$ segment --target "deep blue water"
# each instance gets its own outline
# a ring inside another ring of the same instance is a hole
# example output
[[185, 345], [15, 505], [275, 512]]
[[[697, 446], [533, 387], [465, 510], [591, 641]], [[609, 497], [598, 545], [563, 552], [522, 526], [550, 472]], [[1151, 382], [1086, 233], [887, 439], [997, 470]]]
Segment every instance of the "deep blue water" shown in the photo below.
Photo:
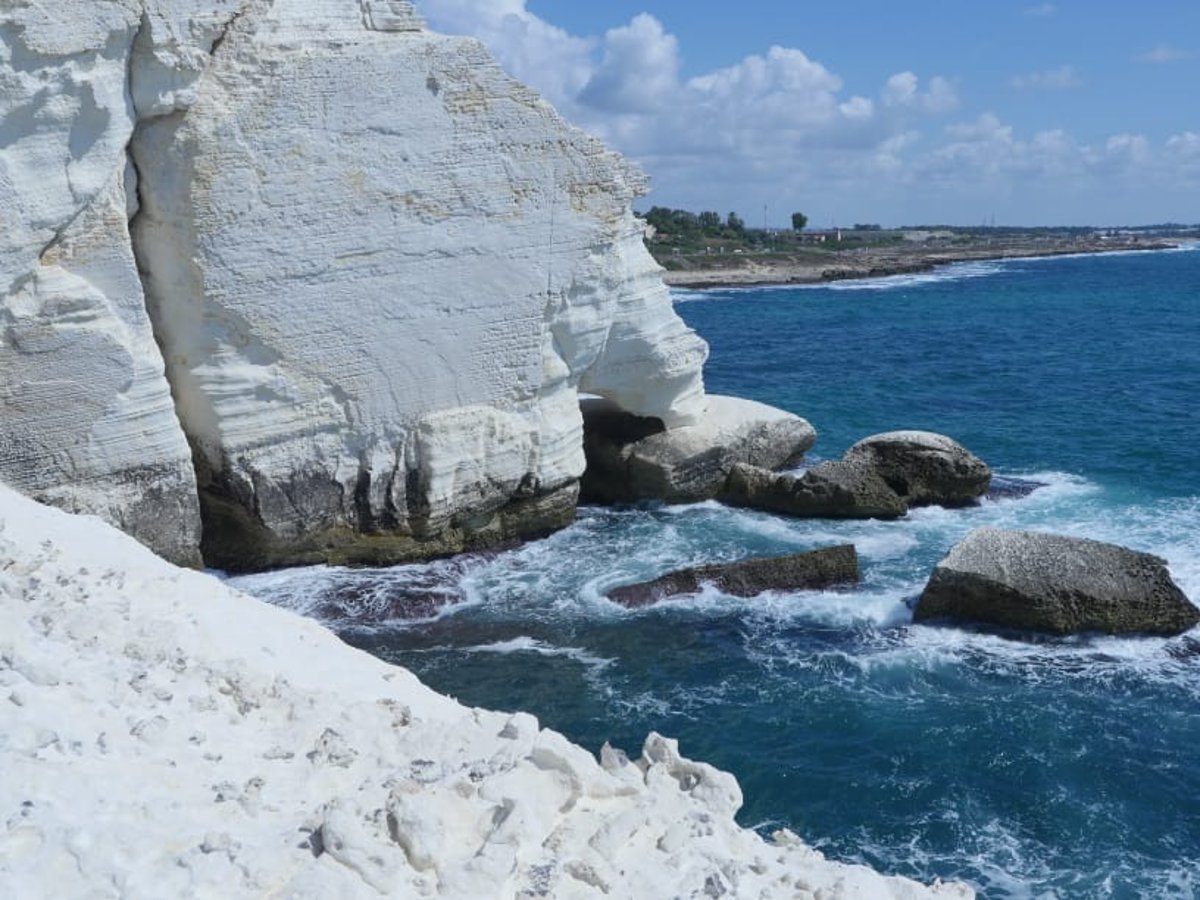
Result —
[[[577, 525], [553, 537], [498, 556], [371, 572], [318, 568], [237, 579], [238, 584], [273, 601], [322, 615], [351, 642], [416, 671], [432, 686], [477, 706], [524, 709], [593, 750], [606, 740], [635, 752], [649, 729], [679, 738], [684, 752], [736, 773], [747, 796], [741, 822], [768, 830], [786, 824], [831, 856], [922, 879], [967, 879], [987, 897], [1194, 897], [1200, 890], [1200, 631], [1172, 640], [1091, 638], [1024, 644], [959, 628], [914, 626], [905, 604], [956, 540], [979, 524], [1043, 529], [1119, 542], [1163, 555], [1188, 596], [1200, 601], [1200, 251], [972, 264], [929, 275], [816, 287], [678, 293], [677, 310], [713, 347], [706, 378], [710, 391], [755, 398], [805, 415], [821, 433], [814, 454], [831, 458], [866, 434], [903, 427], [938, 430], [958, 438], [1004, 475], [1031, 477], [1048, 485], [1025, 499], [989, 502], [970, 510], [924, 509], [899, 522], [803, 522], [707, 505], [584, 511]], [[618, 609], [600, 597], [606, 588], [688, 564], [807, 548], [847, 540], [857, 544], [865, 568], [862, 588], [850, 593], [801, 593], [740, 601], [714, 593], [636, 613]], [[467, 599], [433, 621], [364, 627], [362, 611], [419, 583], [444, 584]]]

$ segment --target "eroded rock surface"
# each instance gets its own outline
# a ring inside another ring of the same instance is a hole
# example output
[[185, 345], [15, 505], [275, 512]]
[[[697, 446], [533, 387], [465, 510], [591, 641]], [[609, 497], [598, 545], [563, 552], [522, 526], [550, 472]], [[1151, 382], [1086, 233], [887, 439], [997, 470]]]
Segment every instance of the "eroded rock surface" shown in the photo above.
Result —
[[906, 430], [873, 435], [854, 444], [843, 456], [844, 461], [869, 466], [911, 507], [930, 505], [950, 507], [971, 505], [987, 492], [991, 477], [990, 469], [984, 462], [951, 438], [933, 432]]
[[899, 431], [872, 436], [853, 445], [840, 460], [822, 462], [800, 473], [778, 473], [753, 465], [734, 465], [719, 495], [724, 502], [799, 517], [838, 518], [896, 518], [904, 516], [910, 507], [935, 504], [953, 508], [973, 504], [987, 493], [992, 476], [987, 465], [960, 444], [943, 435], [918, 431]]
[[1115, 545], [1091, 540], [1032, 532], [982, 528], [972, 531], [937, 567], [918, 601], [913, 618], [918, 621], [943, 618], [966, 620], [1015, 629], [1064, 634], [1080, 632], [1178, 634], [1200, 624], [1200, 612], [1173, 582], [1163, 559]]
[[105, 893], [127, 897], [407, 897], [689, 897], [693, 896], [967, 898], [972, 892], [960, 884], [929, 886], [828, 860], [786, 830], [767, 840], [734, 822], [743, 797], [733, 776], [684, 757], [676, 742], [651, 733], [636, 759], [607, 746], [597, 758], [526, 715], [469, 709], [424, 687], [412, 674], [352, 649], [315, 623], [232, 590], [208, 575], [176, 569], [104, 524], [49, 509], [0, 487], [0, 803], [0, 882], [11, 897], [79, 897]]
[[406, 0], [98, 0], [86, 3], [8, 5], [0, 14], [4, 72], [0, 207], [13, 214], [0, 235], [5, 324], [0, 351], [6, 414], [0, 422], [0, 474], [24, 490], [74, 509], [98, 512], [174, 559], [197, 562], [198, 478], [209, 564], [241, 569], [317, 560], [383, 562], [440, 554], [550, 531], [570, 521], [584, 461], [577, 389], [607, 396], [629, 411], [676, 427], [698, 421], [705, 407], [701, 370], [707, 347], [676, 317], [629, 204], [644, 188], [643, 176], [501, 71], [478, 42], [430, 34]]
[[841, 545], [789, 555], [745, 560], [731, 563], [713, 564], [671, 572], [651, 581], [615, 588], [606, 593], [609, 599], [624, 606], [634, 608], [651, 605], [678, 595], [698, 593], [706, 583], [727, 594], [739, 597], [752, 597], [768, 591], [816, 590], [859, 583], [860, 576], [857, 554], [854, 545]]
[[804, 518], [890, 519], [902, 517], [908, 512], [905, 502], [871, 467], [859, 461], [832, 461], [819, 464], [801, 474], [777, 473], [763, 468], [741, 464], [734, 466], [720, 494], [720, 499], [731, 505], [748, 507]]
[[99, 0], [86, 3], [0, 4], [0, 479], [39, 499], [73, 510], [98, 514], [176, 562], [199, 564], [200, 518], [190, 451], [178, 422], [147, 312], [128, 232], [128, 217], [136, 202], [136, 181], [125, 152], [136, 122], [126, 94], [131, 53], [140, 25], [139, 3]]
[[740, 463], [774, 469], [800, 459], [815, 441], [816, 432], [805, 419], [761, 403], [733, 397], [709, 395], [707, 409], [696, 424], [665, 429], [662, 420], [633, 416], [605, 400], [586, 399], [582, 402], [587, 470], [583, 484], [583, 499], [595, 502], [623, 502], [658, 498], [670, 502], [695, 502], [716, 497], [733, 467]]

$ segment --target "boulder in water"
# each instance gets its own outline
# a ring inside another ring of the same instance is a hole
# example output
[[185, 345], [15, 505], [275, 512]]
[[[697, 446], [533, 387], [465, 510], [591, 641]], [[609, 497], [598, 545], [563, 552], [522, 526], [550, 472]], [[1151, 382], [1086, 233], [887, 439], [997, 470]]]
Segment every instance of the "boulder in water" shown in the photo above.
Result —
[[943, 618], [962, 619], [1009, 628], [1064, 634], [1081, 632], [1179, 634], [1200, 623], [1200, 613], [1172, 580], [1162, 558], [1098, 541], [1041, 533], [981, 528], [971, 532], [937, 567], [919, 599], [914, 615], [916, 621]]
[[972, 505], [987, 492], [992, 477], [988, 465], [957, 442], [943, 435], [925, 431], [905, 430], [873, 435], [854, 444], [842, 458], [847, 462], [860, 462], [871, 467], [911, 507], [926, 505], [953, 507]]
[[821, 549], [783, 556], [747, 560], [733, 563], [708, 565], [669, 573], [651, 581], [619, 587], [608, 592], [608, 599], [630, 608], [647, 606], [674, 596], [699, 592], [704, 584], [711, 584], [724, 593], [740, 597], [751, 597], [769, 590], [819, 589], [857, 583], [860, 577], [856, 551], [854, 545], [840, 545]]
[[772, 472], [764, 468], [740, 464], [733, 467], [727, 480], [721, 498], [725, 503], [801, 517], [866, 519], [871, 518], [891, 519], [904, 516], [907, 510], [905, 503], [871, 467], [859, 461], [833, 461], [819, 464], [801, 475]]
[[970, 505], [987, 492], [991, 476], [988, 466], [964, 447], [946, 436], [923, 431], [899, 431], [871, 436], [852, 446], [840, 460], [821, 463], [800, 474], [776, 473], [760, 467], [737, 465], [732, 468], [719, 498], [732, 505], [750, 507], [800, 517], [841, 518], [896, 518], [904, 516], [911, 506], [936, 504], [951, 507]]

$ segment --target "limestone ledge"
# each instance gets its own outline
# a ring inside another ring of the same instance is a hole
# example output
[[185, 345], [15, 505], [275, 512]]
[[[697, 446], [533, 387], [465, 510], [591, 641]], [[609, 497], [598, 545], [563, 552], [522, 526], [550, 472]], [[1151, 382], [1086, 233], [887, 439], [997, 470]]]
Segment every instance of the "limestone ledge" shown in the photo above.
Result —
[[411, 674], [349, 647], [315, 623], [233, 591], [209, 575], [177, 569], [96, 519], [70, 516], [0, 488], [0, 737], [0, 881], [14, 897], [282, 896], [295, 898], [358, 897], [825, 897], [966, 898], [972, 893], [963, 885], [925, 885], [830, 861], [785, 830], [768, 842], [733, 821], [743, 798], [734, 777], [682, 756], [676, 743], [651, 733], [636, 760], [606, 745], [597, 758], [526, 715], [472, 710], [427, 689]]

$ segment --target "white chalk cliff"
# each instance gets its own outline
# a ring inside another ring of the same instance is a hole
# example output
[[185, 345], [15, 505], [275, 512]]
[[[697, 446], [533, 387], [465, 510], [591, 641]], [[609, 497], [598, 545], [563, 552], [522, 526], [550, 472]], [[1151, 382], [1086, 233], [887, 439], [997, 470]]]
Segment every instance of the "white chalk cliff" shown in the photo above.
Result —
[[0, 11], [3, 126], [0, 130], [0, 290], [4, 291], [0, 368], [5, 414], [0, 421], [0, 478], [42, 499], [104, 516], [169, 558], [194, 564], [202, 510], [208, 562], [238, 568], [320, 560], [381, 562], [444, 552], [548, 530], [570, 521], [584, 464], [578, 390], [604, 395], [630, 412], [682, 426], [702, 416], [704, 344], [676, 317], [629, 205], [644, 186], [640, 174], [503, 73], [478, 42], [428, 33], [406, 0], [94, 0], [64, 4], [6, 4]]
[[208, 575], [176, 568], [102, 522], [46, 508], [0, 486], [0, 757], [0, 884], [11, 897], [421, 897], [488, 898], [514, 897], [967, 898], [970, 888], [952, 884], [928, 886], [825, 859], [788, 831], [766, 841], [733, 821], [742, 796], [732, 776], [681, 756], [675, 742], [651, 734], [636, 761], [607, 747], [598, 759], [525, 715], [468, 709], [425, 688], [413, 675], [346, 646], [317, 624], [235, 592]]

